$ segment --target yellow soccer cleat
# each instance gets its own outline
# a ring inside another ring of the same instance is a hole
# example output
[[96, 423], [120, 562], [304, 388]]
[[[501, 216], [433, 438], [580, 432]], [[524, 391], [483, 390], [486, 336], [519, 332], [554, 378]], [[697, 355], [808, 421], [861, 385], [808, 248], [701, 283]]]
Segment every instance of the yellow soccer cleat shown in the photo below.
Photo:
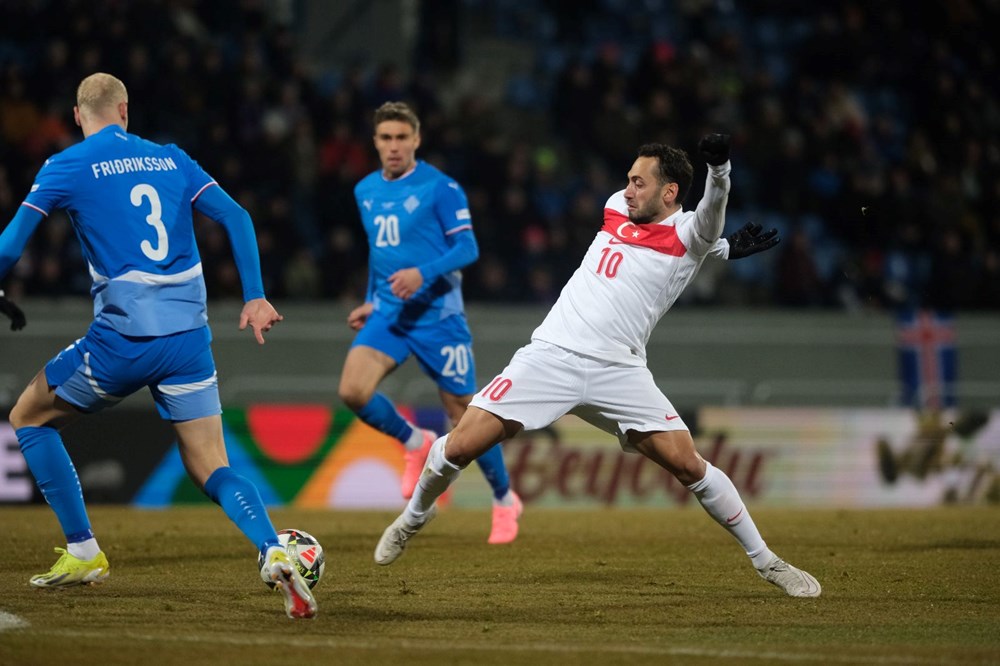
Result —
[[265, 566], [266, 575], [275, 583], [275, 589], [280, 591], [284, 598], [285, 610], [288, 617], [295, 619], [310, 619], [316, 616], [317, 610], [317, 604], [308, 584], [298, 571], [285, 551], [280, 548], [272, 548]]
[[109, 564], [105, 554], [101, 551], [93, 558], [89, 560], [82, 560], [72, 555], [65, 549], [56, 547], [54, 552], [61, 553], [60, 557], [48, 572], [33, 576], [30, 580], [30, 585], [41, 588], [59, 588], [80, 585], [101, 583], [109, 576], [110, 570]]

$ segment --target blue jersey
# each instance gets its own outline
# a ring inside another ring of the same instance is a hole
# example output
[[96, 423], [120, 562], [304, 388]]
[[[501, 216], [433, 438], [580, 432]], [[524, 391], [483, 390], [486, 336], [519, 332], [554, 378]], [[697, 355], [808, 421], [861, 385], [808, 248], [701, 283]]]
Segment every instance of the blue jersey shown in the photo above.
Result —
[[369, 244], [369, 299], [384, 317], [405, 327], [433, 323], [464, 311], [461, 289], [461, 272], [455, 270], [427, 281], [416, 294], [405, 301], [391, 294], [388, 278], [398, 270], [424, 264], [445, 254], [453, 245], [453, 235], [471, 228], [471, 218], [465, 193], [459, 184], [434, 167], [418, 160], [412, 172], [397, 180], [386, 180], [380, 170], [370, 174], [355, 186], [355, 195]]
[[94, 279], [91, 292], [95, 302], [95, 319], [128, 336], [161, 336], [206, 326], [206, 291], [192, 222], [192, 205], [201, 193], [216, 182], [178, 146], [153, 144], [113, 124], [48, 159], [39, 172], [24, 205], [47, 215], [56, 209], [64, 209], [69, 216]]

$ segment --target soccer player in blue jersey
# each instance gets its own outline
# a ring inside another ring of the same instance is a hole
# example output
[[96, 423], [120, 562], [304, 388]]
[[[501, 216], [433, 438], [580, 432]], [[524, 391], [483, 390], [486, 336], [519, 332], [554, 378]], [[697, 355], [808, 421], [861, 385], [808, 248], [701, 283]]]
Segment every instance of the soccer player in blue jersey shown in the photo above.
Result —
[[[410, 498], [436, 434], [409, 423], [386, 396], [376, 390], [381, 381], [412, 354], [426, 375], [436, 382], [447, 417], [453, 423], [460, 421], [477, 389], [471, 335], [464, 313], [460, 270], [478, 259], [478, 247], [473, 231], [467, 199], [461, 186], [436, 168], [415, 158], [420, 143], [419, 118], [405, 103], [386, 102], [374, 113], [374, 142], [382, 167], [360, 181], [355, 188], [355, 196], [369, 243], [369, 283], [365, 303], [349, 313], [348, 325], [358, 332], [345, 361], [339, 389], [340, 398], [368, 425], [401, 441], [406, 449], [405, 466], [401, 484], [403, 497]], [[477, 461], [493, 492], [492, 525], [489, 544], [509, 543], [516, 538], [522, 505], [511, 486], [499, 443]]]
[[79, 415], [106, 409], [144, 386], [149, 388], [161, 416], [173, 422], [182, 458], [189, 475], [265, 556], [263, 574], [282, 592], [288, 617], [311, 618], [318, 610], [312, 594], [282, 548], [256, 486], [229, 468], [222, 432], [221, 407], [206, 311], [206, 290], [193, 227], [192, 208], [226, 227], [243, 286], [245, 304], [240, 317], [239, 329], [250, 327], [260, 345], [264, 334], [282, 318], [265, 298], [251, 217], [193, 160], [176, 145], [159, 145], [128, 133], [128, 98], [124, 83], [109, 74], [95, 73], [80, 83], [74, 115], [85, 140], [47, 159], [15, 217], [0, 236], [0, 280], [14, 265], [39, 222], [57, 208], [67, 211], [92, 274], [95, 318], [86, 335], [62, 350], [31, 380], [9, 415], [21, 449], [40, 490], [60, 521], [68, 545], [50, 571], [30, 578], [33, 587], [52, 588], [100, 582], [109, 576], [109, 563], [91, 528], [77, 475], [58, 430]]

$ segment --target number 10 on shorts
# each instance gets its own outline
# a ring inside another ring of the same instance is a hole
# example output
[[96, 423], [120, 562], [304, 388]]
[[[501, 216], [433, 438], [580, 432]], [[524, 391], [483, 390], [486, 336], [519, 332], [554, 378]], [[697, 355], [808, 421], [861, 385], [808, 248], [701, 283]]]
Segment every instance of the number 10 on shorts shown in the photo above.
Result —
[[512, 386], [512, 380], [498, 376], [480, 393], [483, 396], [494, 402], [500, 401]]

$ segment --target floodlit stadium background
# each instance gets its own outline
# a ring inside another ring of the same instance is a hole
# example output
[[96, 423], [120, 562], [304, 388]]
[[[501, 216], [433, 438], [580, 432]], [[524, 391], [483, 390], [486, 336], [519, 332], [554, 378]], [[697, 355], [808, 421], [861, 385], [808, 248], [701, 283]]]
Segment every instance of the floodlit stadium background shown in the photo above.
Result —
[[[372, 108], [390, 98], [411, 101], [423, 119], [422, 156], [458, 179], [468, 191], [482, 258], [464, 274], [481, 384], [489, 380], [528, 338], [594, 235], [606, 197], [621, 187], [638, 143], [661, 140], [692, 150], [702, 133], [723, 130], [735, 136], [727, 234], [750, 219], [780, 229], [784, 241], [771, 252], [735, 263], [709, 262], [650, 341], [650, 368], [697, 432], [701, 451], [726, 468], [751, 503], [815, 506], [889, 506], [1000, 501], [1000, 145], [1000, 99], [991, 79], [997, 52], [986, 26], [999, 17], [995, 2], [945, 3], [932, 12], [917, 3], [757, 3], [587, 1], [233, 2], [30, 2], [5, 5], [0, 50], [0, 220], [10, 220], [45, 157], [80, 138], [70, 116], [75, 86], [85, 74], [101, 69], [119, 75], [130, 89], [131, 132], [183, 146], [251, 212], [257, 226], [267, 293], [287, 318], [260, 351], [235, 330], [238, 280], [221, 227], [198, 222], [231, 455], [277, 505], [345, 507], [397, 507], [398, 448], [352, 421], [336, 398], [337, 379], [350, 336], [343, 319], [365, 290], [365, 244], [351, 193], [355, 181], [377, 166], [370, 142]], [[536, 506], [663, 506], [685, 501], [675, 488], [618, 451], [609, 439], [568, 419], [549, 432], [529, 434], [506, 448], [516, 487]], [[35, 370], [87, 326], [89, 278], [67, 218], [56, 214], [42, 226], [4, 288], [26, 309], [30, 326], [19, 334], [0, 330], [0, 406], [8, 408]], [[144, 395], [66, 434], [88, 499], [154, 506], [202, 501], [178, 470], [170, 436]], [[0, 502], [40, 502], [8, 426], [0, 422]], [[443, 427], [432, 385], [407, 366], [384, 385], [425, 426]], [[457, 506], [482, 507], [488, 499], [476, 478], [464, 478], [452, 499]], [[957, 351], [957, 381], [935, 385], [949, 350]], [[910, 336], [898, 321], [916, 311], [934, 325]], [[700, 197], [702, 167], [698, 164], [689, 206]], [[106, 427], [125, 435], [112, 443]]]

